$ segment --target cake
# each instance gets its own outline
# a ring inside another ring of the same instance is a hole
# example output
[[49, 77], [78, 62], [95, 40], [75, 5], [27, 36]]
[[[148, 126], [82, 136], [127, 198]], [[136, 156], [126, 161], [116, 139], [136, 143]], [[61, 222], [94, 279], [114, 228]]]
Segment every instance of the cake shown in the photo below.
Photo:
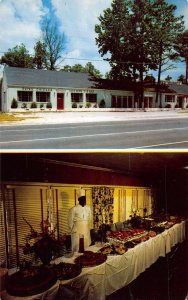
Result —
[[122, 244], [120, 242], [120, 244], [115, 246], [115, 250], [117, 253], [122, 255], [123, 254], [127, 251], [126, 247]]
[[100, 253], [107, 255], [111, 254], [115, 254], [115, 250], [114, 245], [112, 245], [108, 244], [110, 245], [106, 245], [99, 250]]
[[75, 259], [75, 263], [76, 263], [82, 266], [82, 267], [86, 267], [95, 266], [101, 264], [106, 261], [107, 257], [105, 254], [101, 253], [95, 253], [91, 251], [86, 251], [82, 254], [84, 255], [79, 256]]
[[41, 293], [45, 291], [55, 284], [57, 279], [56, 276], [55, 272], [50, 268], [42, 266], [38, 267], [34, 267], [25, 268], [7, 277], [6, 289], [9, 294], [15, 296], [30, 296], [32, 295]]
[[82, 269], [80, 265], [76, 264], [66, 263], [63, 262], [56, 265], [53, 265], [52, 267], [56, 274], [57, 279], [61, 280], [65, 280], [73, 278], [77, 276], [81, 273], [81, 269]]

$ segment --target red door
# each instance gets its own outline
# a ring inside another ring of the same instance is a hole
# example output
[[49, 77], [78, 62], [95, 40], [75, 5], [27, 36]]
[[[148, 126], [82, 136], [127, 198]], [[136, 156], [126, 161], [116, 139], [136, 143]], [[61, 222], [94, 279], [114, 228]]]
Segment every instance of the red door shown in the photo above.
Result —
[[59, 110], [63, 110], [64, 108], [64, 94], [62, 93], [57, 93], [57, 109]]

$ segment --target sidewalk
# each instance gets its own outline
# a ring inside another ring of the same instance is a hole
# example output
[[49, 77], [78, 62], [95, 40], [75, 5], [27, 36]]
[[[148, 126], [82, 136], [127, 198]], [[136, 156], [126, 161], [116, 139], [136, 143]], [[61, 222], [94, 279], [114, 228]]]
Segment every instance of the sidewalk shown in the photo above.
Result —
[[78, 123], [101, 122], [112, 122], [136, 120], [143, 119], [147, 120], [152, 119], [177, 118], [181, 118], [188, 117], [188, 113], [182, 113], [178, 111], [171, 110], [169, 111], [150, 111], [128, 112], [61, 112], [48, 112], [18, 113], [14, 116], [26, 118], [24, 119], [26, 120], [7, 122], [9, 121], [1, 122], [1, 126], [14, 125], [30, 125], [51, 124], [65, 124]]

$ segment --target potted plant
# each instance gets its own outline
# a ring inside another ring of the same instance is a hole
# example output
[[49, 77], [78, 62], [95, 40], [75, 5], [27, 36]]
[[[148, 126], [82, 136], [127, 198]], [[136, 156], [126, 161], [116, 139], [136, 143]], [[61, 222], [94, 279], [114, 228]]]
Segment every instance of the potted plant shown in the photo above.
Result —
[[27, 104], [26, 103], [22, 103], [21, 108], [26, 109], [27, 109]]
[[44, 265], [48, 265], [52, 259], [53, 255], [58, 256], [60, 250], [61, 242], [55, 238], [55, 230], [50, 230], [51, 226], [49, 221], [48, 218], [42, 222], [41, 223], [41, 231], [37, 232], [27, 220], [23, 217], [24, 221], [28, 224], [30, 228], [30, 232], [26, 237], [26, 242], [23, 248], [23, 252], [25, 255], [33, 253], [38, 257], [39, 257], [43, 264]]

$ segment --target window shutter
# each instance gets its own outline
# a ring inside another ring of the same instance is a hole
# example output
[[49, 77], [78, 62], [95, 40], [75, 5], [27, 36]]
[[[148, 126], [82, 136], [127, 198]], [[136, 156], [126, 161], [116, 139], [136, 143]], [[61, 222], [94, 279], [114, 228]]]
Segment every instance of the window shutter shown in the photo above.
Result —
[[61, 186], [58, 190], [58, 211], [59, 227], [59, 231], [60, 235], [64, 235], [62, 234], [68, 233], [68, 219], [67, 221], [68, 213], [69, 209], [75, 205], [75, 196], [76, 190], [70, 187], [65, 187], [61, 188]]
[[0, 267], [3, 266], [5, 267], [6, 265], [6, 249], [5, 234], [4, 217], [4, 212], [3, 197], [2, 190], [0, 190]]

